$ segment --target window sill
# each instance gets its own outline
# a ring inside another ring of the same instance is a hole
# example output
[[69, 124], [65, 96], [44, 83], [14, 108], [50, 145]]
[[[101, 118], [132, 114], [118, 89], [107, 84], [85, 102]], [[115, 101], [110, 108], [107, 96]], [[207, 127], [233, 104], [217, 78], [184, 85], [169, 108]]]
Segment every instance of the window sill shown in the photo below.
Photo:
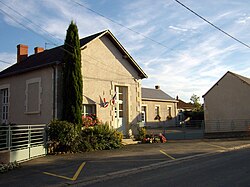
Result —
[[34, 115], [42, 113], [39, 111], [33, 111], [31, 112], [25, 112], [26, 115]]

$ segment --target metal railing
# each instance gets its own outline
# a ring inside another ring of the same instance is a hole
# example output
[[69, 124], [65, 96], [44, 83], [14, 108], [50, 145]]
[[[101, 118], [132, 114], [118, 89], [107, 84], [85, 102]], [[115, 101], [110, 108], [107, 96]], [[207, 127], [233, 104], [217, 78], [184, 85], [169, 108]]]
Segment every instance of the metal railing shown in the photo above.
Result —
[[169, 140], [188, 139], [202, 139], [204, 136], [204, 121], [202, 120], [191, 120], [186, 123], [178, 124], [174, 126], [155, 126], [153, 125], [149, 126], [145, 126], [146, 130], [148, 134], [157, 134], [161, 133], [166, 136], [167, 139]]
[[9, 136], [9, 132], [8, 134], [9, 130], [9, 127], [7, 125], [4, 125], [0, 126], [0, 151], [3, 150], [8, 150], [9, 148], [8, 143], [9, 145], [9, 140], [8, 142]]
[[226, 120], [205, 120], [207, 121], [199, 120], [190, 120], [175, 126], [156, 125], [154, 124], [146, 126], [145, 127], [147, 131], [148, 134], [157, 134], [161, 133], [165, 135], [168, 139], [201, 139], [205, 137], [210, 137], [208, 136], [213, 135], [215, 137], [227, 137], [250, 136], [250, 119], [230, 119]]
[[9, 124], [11, 125], [1, 125], [0, 128], [0, 151], [3, 150], [10, 150], [10, 151], [22, 149], [32, 147], [43, 145], [45, 145], [46, 139], [46, 135], [45, 130], [46, 126], [45, 124], [29, 125], [15, 125]]

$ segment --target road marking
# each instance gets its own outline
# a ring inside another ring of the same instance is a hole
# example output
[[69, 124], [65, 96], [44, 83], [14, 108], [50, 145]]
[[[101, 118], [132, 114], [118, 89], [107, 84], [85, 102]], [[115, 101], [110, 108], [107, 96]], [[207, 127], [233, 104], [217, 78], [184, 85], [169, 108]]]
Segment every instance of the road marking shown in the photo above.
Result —
[[175, 158], [171, 156], [162, 150], [160, 150], [160, 152], [168, 157], [173, 160], [175, 160]]
[[77, 180], [78, 177], [80, 173], [84, 166], [85, 166], [86, 162], [83, 162], [79, 167], [76, 172], [72, 178], [64, 176], [51, 173], [47, 172], [43, 172], [44, 174], [56, 177], [65, 179], [73, 181]]
[[210, 146], [215, 147], [222, 149], [227, 150], [228, 148], [221, 146], [216, 145], [204, 142], [206, 143], [206, 144]]
[[78, 169], [73, 177], [73, 181], [75, 181], [78, 177], [81, 171], [86, 163], [87, 162], [83, 162]]

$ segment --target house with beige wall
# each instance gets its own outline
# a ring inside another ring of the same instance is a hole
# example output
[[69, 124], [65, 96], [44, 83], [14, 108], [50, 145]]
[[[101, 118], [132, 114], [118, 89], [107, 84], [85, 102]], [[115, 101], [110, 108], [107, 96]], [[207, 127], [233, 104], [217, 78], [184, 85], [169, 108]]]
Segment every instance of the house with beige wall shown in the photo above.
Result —
[[[148, 77], [110, 31], [108, 30], [86, 37], [80, 40], [83, 83], [83, 115], [92, 114], [96, 114], [102, 122], [107, 122], [112, 127], [121, 131], [126, 135], [132, 124], [136, 124], [140, 120], [141, 108], [141, 80]], [[34, 54], [28, 56], [28, 46], [24, 45], [17, 45], [17, 63], [0, 72], [0, 95], [1, 99], [0, 115], [2, 123], [29, 124], [35, 124], [48, 123], [53, 119], [61, 119], [62, 113], [62, 68], [63, 46], [56, 47], [51, 49], [45, 50], [39, 47], [35, 48]]]
[[221, 79], [212, 86], [203, 97], [204, 99], [204, 107], [205, 129], [205, 133], [218, 133], [225, 132], [223, 133], [240, 132], [249, 131], [250, 125], [250, 96], [249, 98], [250, 92], [250, 79], [232, 72], [228, 71]]
[[177, 109], [177, 103], [178, 101], [173, 98], [160, 89], [160, 86], [155, 86], [155, 89], [147, 88], [142, 88], [142, 121], [145, 125], [146, 126], [154, 127], [165, 126], [174, 126], [176, 125]]

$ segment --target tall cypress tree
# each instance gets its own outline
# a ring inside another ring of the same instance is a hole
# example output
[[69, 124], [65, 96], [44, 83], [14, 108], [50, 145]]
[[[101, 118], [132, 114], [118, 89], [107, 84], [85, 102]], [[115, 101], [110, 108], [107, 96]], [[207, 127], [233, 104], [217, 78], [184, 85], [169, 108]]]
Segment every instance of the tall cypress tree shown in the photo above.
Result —
[[83, 87], [81, 69], [81, 56], [80, 43], [78, 33], [78, 29], [76, 25], [72, 20], [68, 28], [64, 45], [63, 70], [63, 119], [69, 122], [71, 122], [75, 124], [79, 124], [82, 123], [81, 113], [82, 107], [82, 103], [83, 97], [82, 93]]

